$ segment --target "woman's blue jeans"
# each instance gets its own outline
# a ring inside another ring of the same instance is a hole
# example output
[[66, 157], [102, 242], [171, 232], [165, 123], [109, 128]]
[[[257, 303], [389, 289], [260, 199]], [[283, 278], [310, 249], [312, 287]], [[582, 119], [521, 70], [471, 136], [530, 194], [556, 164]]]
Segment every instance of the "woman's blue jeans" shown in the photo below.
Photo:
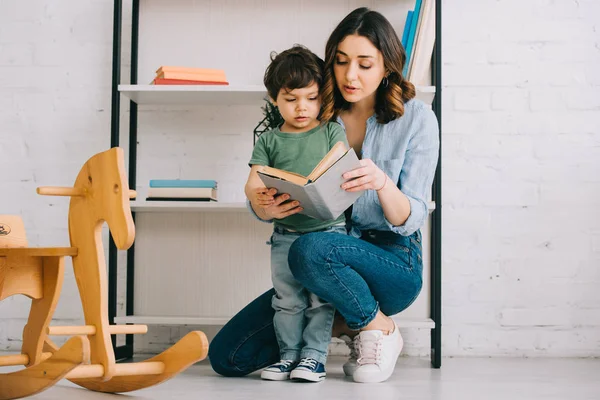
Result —
[[[316, 232], [303, 235], [294, 242], [289, 251], [289, 266], [297, 280], [311, 292], [333, 304], [351, 329], [359, 329], [371, 322], [379, 310], [388, 315], [397, 314], [409, 306], [416, 298], [422, 286], [422, 256], [421, 235], [419, 231], [409, 236], [403, 236], [387, 231], [368, 231], [363, 231], [360, 239], [347, 235], [331, 232]], [[273, 325], [274, 309], [270, 306], [274, 292], [271, 288], [244, 308], [227, 323], [215, 337], [209, 346], [209, 359], [214, 370], [223, 376], [243, 376], [279, 361], [279, 348]]]

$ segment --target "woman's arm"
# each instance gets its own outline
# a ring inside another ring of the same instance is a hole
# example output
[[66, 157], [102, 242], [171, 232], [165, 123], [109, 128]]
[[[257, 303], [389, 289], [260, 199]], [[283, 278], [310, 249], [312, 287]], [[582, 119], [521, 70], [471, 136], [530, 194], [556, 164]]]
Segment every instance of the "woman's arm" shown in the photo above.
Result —
[[408, 218], [411, 212], [411, 208], [410, 201], [381, 169], [369, 159], [360, 160], [362, 167], [355, 169], [344, 174], [342, 178], [347, 179], [358, 178], [342, 184], [342, 188], [352, 192], [371, 189], [376, 190], [386, 219], [394, 226], [402, 225]]
[[429, 109], [423, 108], [418, 110], [419, 114], [415, 119], [414, 134], [409, 141], [399, 179], [399, 187], [376, 165], [369, 159], [360, 160], [362, 167], [348, 172], [342, 176], [347, 179], [357, 178], [342, 185], [346, 190], [355, 191], [370, 189], [377, 190], [378, 200], [382, 208], [387, 224], [392, 231], [404, 235], [409, 235], [421, 227], [427, 216], [427, 200], [431, 191], [431, 187], [438, 159], [439, 145], [439, 128], [435, 114]]

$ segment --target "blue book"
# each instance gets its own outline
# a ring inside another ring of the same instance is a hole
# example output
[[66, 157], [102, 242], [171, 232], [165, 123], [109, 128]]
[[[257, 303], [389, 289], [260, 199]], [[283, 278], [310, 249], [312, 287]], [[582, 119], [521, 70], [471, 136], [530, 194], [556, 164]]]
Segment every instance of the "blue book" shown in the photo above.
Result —
[[405, 23], [405, 25], [402, 38], [402, 46], [406, 51], [406, 47], [411, 24], [412, 18], [414, 12], [412, 11], [408, 11], [407, 17]]
[[403, 77], [407, 78], [408, 71], [412, 54], [413, 47], [415, 40], [417, 32], [417, 27], [421, 10], [422, 0], [416, 0], [414, 12], [412, 18], [409, 34], [406, 47], [407, 59], [405, 65], [403, 69]]
[[150, 180], [149, 187], [154, 188], [216, 188], [218, 183], [214, 180], [191, 180], [169, 179], [158, 179], [156, 180]]

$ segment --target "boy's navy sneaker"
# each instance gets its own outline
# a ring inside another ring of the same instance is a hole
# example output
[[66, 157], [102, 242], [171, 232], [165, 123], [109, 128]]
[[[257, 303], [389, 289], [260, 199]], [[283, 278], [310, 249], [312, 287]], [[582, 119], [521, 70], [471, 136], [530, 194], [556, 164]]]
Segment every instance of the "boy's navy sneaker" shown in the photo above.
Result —
[[289, 379], [291, 371], [298, 365], [298, 361], [286, 360], [280, 360], [279, 362], [271, 365], [264, 369], [261, 373], [261, 378], [267, 380], [280, 381]]
[[324, 365], [316, 360], [311, 358], [302, 358], [298, 365], [293, 369], [290, 375], [290, 379], [310, 381], [313, 382], [319, 382], [325, 379], [326, 373]]

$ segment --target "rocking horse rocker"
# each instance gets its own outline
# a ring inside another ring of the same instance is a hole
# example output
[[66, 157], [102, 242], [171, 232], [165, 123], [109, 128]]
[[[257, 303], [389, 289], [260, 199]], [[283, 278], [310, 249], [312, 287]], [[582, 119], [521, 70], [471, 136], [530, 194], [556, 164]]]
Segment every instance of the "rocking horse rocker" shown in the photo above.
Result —
[[[107, 309], [107, 277], [101, 233], [103, 221], [106, 221], [117, 248], [124, 250], [131, 246], [136, 235], [129, 203], [130, 197], [135, 197], [135, 192], [129, 190], [125, 174], [123, 151], [119, 148], [113, 148], [89, 158], [82, 168], [72, 188], [42, 187], [37, 190], [40, 195], [70, 196], [69, 217], [69, 233], [71, 248], [28, 248], [25, 241], [10, 241], [5, 246], [0, 240], [0, 300], [15, 294], [24, 294], [33, 299], [29, 318], [24, 330], [21, 355], [0, 357], [0, 366], [25, 365], [25, 369], [0, 375], [0, 400], [29, 396], [44, 390], [64, 378], [90, 390], [113, 393], [133, 391], [154, 385], [169, 379], [193, 364], [204, 359], [208, 351], [208, 341], [203, 332], [191, 331], [173, 346], [162, 353], [143, 362], [117, 364], [109, 335], [147, 333], [147, 327], [143, 325], [109, 325]], [[86, 326], [61, 327], [49, 326], [59, 296], [63, 278], [65, 256], [72, 256], [74, 273], [82, 303]], [[49, 335], [74, 335], [60, 349], [49, 340]]]

